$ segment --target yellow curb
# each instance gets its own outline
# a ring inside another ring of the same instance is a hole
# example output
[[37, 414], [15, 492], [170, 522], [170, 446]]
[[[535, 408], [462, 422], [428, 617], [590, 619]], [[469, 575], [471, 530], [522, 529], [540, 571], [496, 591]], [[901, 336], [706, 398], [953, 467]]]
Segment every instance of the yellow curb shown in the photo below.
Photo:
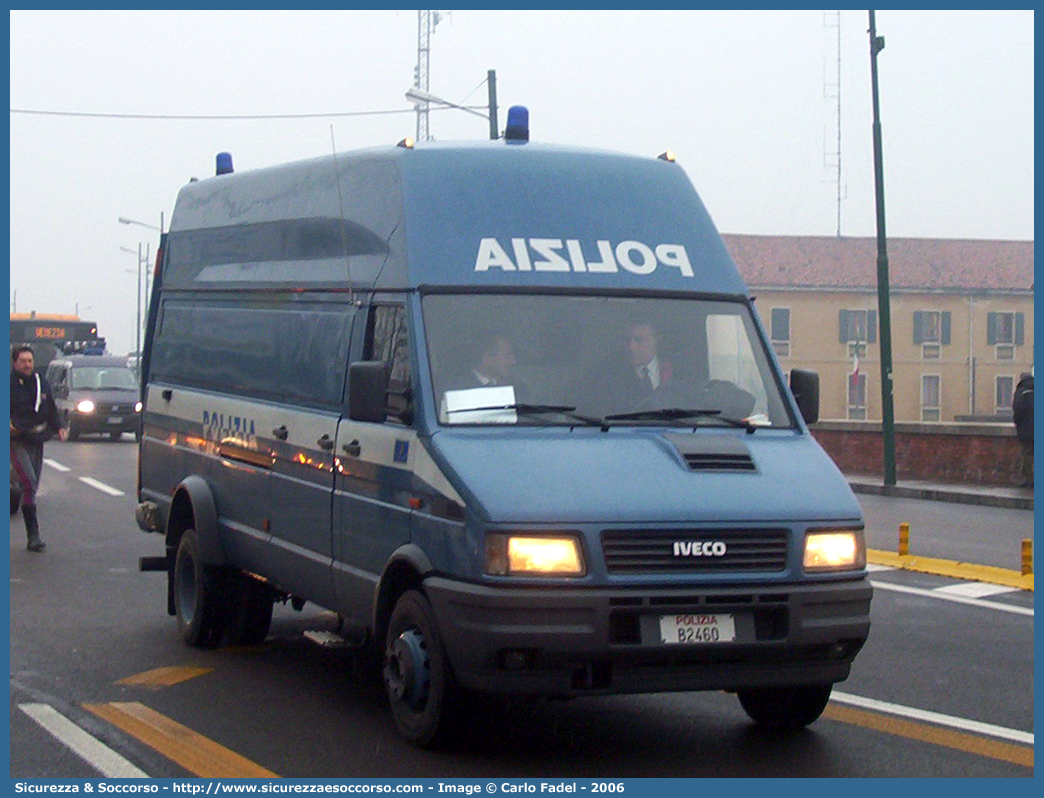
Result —
[[1029, 591], [1034, 591], [1034, 574], [1023, 575], [1018, 571], [990, 566], [912, 555], [900, 555], [896, 553], [879, 550], [869, 549], [866, 554], [869, 563], [961, 579], [978, 581], [1006, 586]]

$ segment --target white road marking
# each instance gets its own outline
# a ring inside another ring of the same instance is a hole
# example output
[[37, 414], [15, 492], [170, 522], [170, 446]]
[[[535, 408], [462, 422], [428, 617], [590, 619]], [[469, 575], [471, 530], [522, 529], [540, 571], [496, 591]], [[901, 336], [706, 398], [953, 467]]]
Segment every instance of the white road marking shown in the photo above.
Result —
[[79, 477], [80, 481], [100, 491], [112, 496], [123, 496], [125, 493], [106, 484], [89, 477]]
[[54, 460], [47, 458], [45, 458], [43, 462], [52, 468], [58, 471], [62, 472], [66, 472], [70, 471], [70, 468]]
[[934, 592], [978, 598], [1013, 592], [1018, 592], [1017, 588], [979, 582], [966, 582], [938, 588]]
[[892, 571], [896, 570], [895, 568], [890, 566], [882, 565], [871, 563], [867, 563], [866, 568], [867, 572], [871, 572]]
[[971, 720], [854, 695], [834, 690], [831, 695], [831, 700], [841, 703], [926, 722], [1030, 745], [1034, 746], [1034, 734], [982, 722]]
[[26, 703], [18, 705], [20, 709], [59, 741], [107, 778], [149, 778], [148, 774], [142, 771], [122, 756], [85, 731], [49, 705], [40, 703]]
[[954, 602], [977, 607], [1033, 617], [1034, 609], [994, 602], [947, 593], [942, 593], [937, 590], [929, 590], [904, 586], [885, 582], [874, 581], [871, 583], [875, 589], [904, 593]]

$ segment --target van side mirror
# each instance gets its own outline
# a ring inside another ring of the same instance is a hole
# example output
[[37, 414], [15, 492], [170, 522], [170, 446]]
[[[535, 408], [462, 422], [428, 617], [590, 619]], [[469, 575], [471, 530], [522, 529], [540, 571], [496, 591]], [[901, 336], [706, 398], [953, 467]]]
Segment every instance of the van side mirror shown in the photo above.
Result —
[[389, 377], [387, 367], [384, 361], [360, 361], [349, 364], [349, 400], [348, 415], [351, 420], [378, 423], [385, 422], [388, 410], [386, 406]]
[[807, 424], [813, 424], [819, 420], [819, 376], [817, 372], [799, 369], [792, 369], [790, 373], [790, 387], [802, 416]]

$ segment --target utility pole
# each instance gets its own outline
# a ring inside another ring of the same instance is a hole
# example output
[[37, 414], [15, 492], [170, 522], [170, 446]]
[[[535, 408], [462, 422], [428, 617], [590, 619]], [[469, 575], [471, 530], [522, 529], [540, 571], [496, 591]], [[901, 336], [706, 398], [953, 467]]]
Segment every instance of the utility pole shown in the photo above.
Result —
[[[415, 87], [425, 93], [429, 93], [430, 42], [435, 27], [441, 19], [439, 11], [422, 11], [418, 10], [418, 43], [417, 64], [415, 68]], [[416, 141], [424, 141], [430, 139], [428, 122], [429, 102], [421, 102], [416, 105], [417, 118]]]
[[894, 486], [896, 481], [892, 365], [888, 261], [886, 240], [882, 142], [879, 102], [877, 57], [885, 45], [884, 37], [877, 37], [874, 10], [869, 10], [869, 28], [873, 113], [873, 152], [874, 156], [877, 236], [878, 315], [880, 327], [882, 418], [884, 469], [884, 485]]
[[490, 68], [487, 73], [488, 99], [489, 125], [490, 139], [496, 141], [499, 137], [499, 132], [497, 106], [496, 85], [496, 71]]

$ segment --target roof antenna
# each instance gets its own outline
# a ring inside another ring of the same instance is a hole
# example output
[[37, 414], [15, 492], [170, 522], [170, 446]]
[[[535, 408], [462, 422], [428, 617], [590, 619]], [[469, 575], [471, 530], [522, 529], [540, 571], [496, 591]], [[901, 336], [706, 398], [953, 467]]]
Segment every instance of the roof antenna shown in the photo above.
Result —
[[331, 124], [330, 128], [333, 164], [338, 196], [340, 224], [344, 259], [349, 292], [350, 305], [357, 306], [362, 304], [356, 302], [349, 264], [346, 225], [343, 207], [343, 200], [340, 177], [337, 166], [336, 155], [336, 148], [333, 125]]

